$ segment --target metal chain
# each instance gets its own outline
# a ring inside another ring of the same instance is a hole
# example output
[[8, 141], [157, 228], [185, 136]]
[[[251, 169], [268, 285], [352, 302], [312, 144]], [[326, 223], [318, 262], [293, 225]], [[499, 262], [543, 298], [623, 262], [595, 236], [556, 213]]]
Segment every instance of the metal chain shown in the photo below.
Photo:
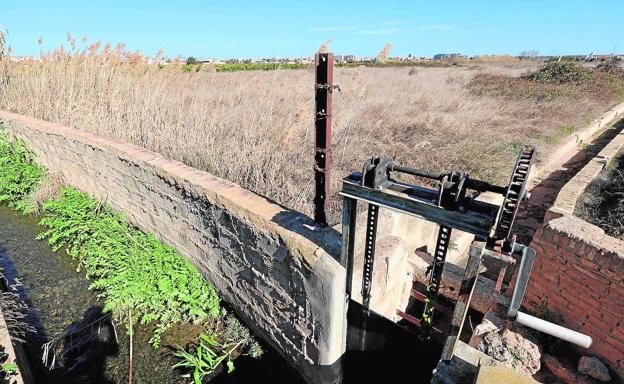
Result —
[[371, 292], [373, 275], [373, 266], [375, 251], [376, 234], [377, 229], [379, 206], [369, 203], [366, 232], [366, 239], [364, 257], [363, 275], [362, 284], [362, 290], [363, 306], [367, 313], [368, 314], [370, 307]]
[[430, 331], [433, 324], [433, 317], [441, 282], [446, 256], [450, 242], [452, 228], [441, 225], [439, 231], [434, 255], [430, 269], [429, 281], [426, 294], [425, 305], [423, 312], [421, 326], [421, 338], [426, 340], [430, 338]]

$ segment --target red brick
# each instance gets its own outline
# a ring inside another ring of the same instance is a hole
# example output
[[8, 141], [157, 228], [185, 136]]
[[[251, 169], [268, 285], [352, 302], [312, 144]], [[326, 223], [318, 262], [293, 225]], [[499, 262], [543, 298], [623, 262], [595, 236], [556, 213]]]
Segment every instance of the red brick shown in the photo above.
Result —
[[553, 290], [557, 290], [558, 285], [557, 281], [558, 279], [551, 275], [547, 274], [542, 274], [540, 269], [539, 274], [532, 275], [528, 285], [528, 289], [535, 289], [539, 291], [544, 293], [549, 294], [553, 292]]
[[550, 311], [556, 312], [560, 312], [568, 309], [568, 301], [563, 298], [559, 295], [558, 294], [556, 295], [551, 295], [547, 300], [548, 307]]
[[579, 295], [577, 291], [569, 290], [563, 290], [562, 293], [563, 298], [567, 300], [569, 307], [573, 307], [581, 310], [588, 314], [594, 311], [601, 311], [602, 307], [598, 301], [591, 300], [583, 295]]
[[624, 343], [624, 324], [620, 323], [619, 325], [615, 325], [617, 326], [611, 331], [611, 335], [617, 340], [621, 340], [622, 343]]
[[580, 264], [585, 267], [599, 274], [600, 268], [597, 264], [592, 261], [588, 260], [585, 258], [584, 258], [580, 260]]
[[[602, 306], [601, 319], [607, 324], [609, 324], [613, 328], [615, 333], [617, 330], [616, 328], [622, 325], [624, 320], [623, 321], [623, 316], [622, 312], [617, 311], [613, 311], [611, 308]], [[622, 337], [623, 342], [624, 340], [624, 328], [621, 329]]]
[[620, 339], [613, 338], [610, 334], [606, 334], [605, 336], [600, 339], [605, 343], [611, 348], [616, 350], [619, 351], [619, 355], [621, 359], [624, 354], [624, 341]]
[[571, 264], [572, 268], [568, 268], [566, 272], [573, 275], [580, 277], [586, 276], [585, 277], [596, 281], [605, 285], [609, 285], [609, 279], [580, 265], [576, 264]]

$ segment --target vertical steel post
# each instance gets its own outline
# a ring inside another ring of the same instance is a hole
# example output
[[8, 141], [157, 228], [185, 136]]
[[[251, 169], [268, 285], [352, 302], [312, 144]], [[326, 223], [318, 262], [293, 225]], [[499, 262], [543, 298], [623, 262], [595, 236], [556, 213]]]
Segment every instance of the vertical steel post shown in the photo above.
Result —
[[354, 256], [355, 242], [356, 226], [357, 200], [346, 196], [343, 199], [342, 239], [342, 245], [340, 262], [346, 269], [345, 305], [343, 335], [343, 352], [346, 351], [348, 330], [348, 313], [352, 291], [352, 287], [354, 264]]
[[351, 297], [352, 289], [352, 284], [354, 265], [354, 257], [356, 226], [357, 200], [349, 197], [343, 197], [343, 204], [342, 235], [341, 264], [346, 268], [346, 293], [349, 298]]
[[327, 201], [330, 191], [330, 172], [332, 155], [331, 150], [331, 124], [332, 104], [333, 78], [333, 70], [334, 58], [333, 53], [322, 53], [318, 52], [315, 58], [316, 69], [315, 82], [315, 167], [314, 165], [315, 176], [314, 219], [317, 225], [327, 226]]

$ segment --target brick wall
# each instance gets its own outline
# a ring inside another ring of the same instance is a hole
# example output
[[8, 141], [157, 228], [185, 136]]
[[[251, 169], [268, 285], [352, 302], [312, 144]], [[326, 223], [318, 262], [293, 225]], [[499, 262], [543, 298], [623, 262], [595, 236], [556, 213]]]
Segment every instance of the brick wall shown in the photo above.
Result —
[[571, 215], [565, 215], [550, 221], [535, 234], [531, 246], [536, 250], [538, 257], [535, 263], [523, 305], [530, 310], [538, 310], [544, 301], [547, 305], [547, 309], [556, 322], [569, 328], [591, 336], [594, 342], [590, 350], [581, 353], [596, 355], [608, 364], [612, 370], [620, 379], [624, 379], [624, 242], [606, 235], [603, 230]]
[[155, 235], [193, 262], [249, 327], [280, 352], [312, 383], [331, 382], [336, 376], [337, 363], [343, 352], [345, 300], [345, 269], [334, 259], [339, 252], [339, 235], [335, 230], [311, 231], [309, 217], [283, 208], [235, 184], [138, 147], [91, 133], [0, 110], [0, 121], [8, 122], [13, 135], [23, 140], [36, 153], [38, 160], [52, 172], [61, 172], [68, 184], [106, 201], [115, 209], [123, 211], [132, 224]]

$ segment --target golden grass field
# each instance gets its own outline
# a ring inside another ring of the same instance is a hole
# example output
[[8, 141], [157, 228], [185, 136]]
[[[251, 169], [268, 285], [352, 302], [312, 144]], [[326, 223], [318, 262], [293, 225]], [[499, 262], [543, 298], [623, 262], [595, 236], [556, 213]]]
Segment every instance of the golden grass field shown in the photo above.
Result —
[[[142, 56], [125, 52], [122, 46], [101, 48], [95, 44], [86, 49], [60, 50], [42, 55], [41, 60], [29, 63], [13, 63], [5, 58], [0, 69], [0, 108], [125, 140], [225, 178], [287, 206], [307, 213], [311, 213], [313, 190], [313, 69], [214, 73], [207, 71], [184, 73], [176, 66], [161, 68], [144, 64]], [[538, 68], [539, 62], [470, 63], [445, 67], [336, 68], [335, 80], [343, 92], [334, 94], [332, 189], [338, 190], [341, 177], [361, 168], [365, 159], [375, 154], [389, 156], [407, 165], [428, 170], [442, 171], [454, 169], [467, 171], [474, 177], [505, 184], [520, 145], [531, 143], [546, 153], [563, 137], [582, 127], [623, 98], [617, 83], [607, 91], [599, 84], [536, 84], [518, 76]], [[331, 201], [334, 212], [338, 212], [339, 200], [334, 195]]]

